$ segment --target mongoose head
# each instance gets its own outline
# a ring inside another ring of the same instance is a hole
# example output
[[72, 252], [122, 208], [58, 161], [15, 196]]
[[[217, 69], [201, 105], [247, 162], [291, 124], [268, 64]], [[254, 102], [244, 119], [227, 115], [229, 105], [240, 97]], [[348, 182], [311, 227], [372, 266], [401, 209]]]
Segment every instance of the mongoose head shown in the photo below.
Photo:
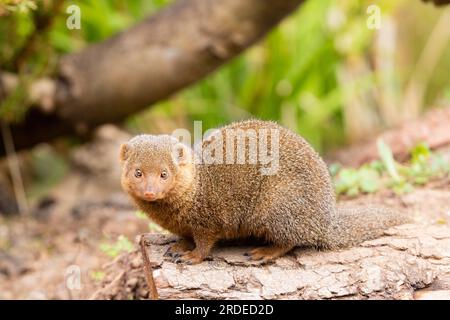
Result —
[[173, 137], [168, 135], [138, 135], [126, 143], [122, 144], [120, 148], [120, 158], [122, 166], [122, 170], [121, 183], [124, 190], [129, 193], [132, 197], [146, 201], [156, 201], [164, 198], [171, 194], [176, 193], [177, 189], [185, 190], [186, 184], [192, 183], [194, 166], [193, 163], [193, 152], [191, 148], [181, 143]]

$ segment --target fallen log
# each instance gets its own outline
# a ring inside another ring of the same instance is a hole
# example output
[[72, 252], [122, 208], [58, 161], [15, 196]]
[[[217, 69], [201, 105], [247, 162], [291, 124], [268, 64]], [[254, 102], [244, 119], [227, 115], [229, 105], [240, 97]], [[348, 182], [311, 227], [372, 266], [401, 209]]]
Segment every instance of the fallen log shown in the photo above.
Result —
[[[170, 244], [176, 239], [172, 236], [160, 234], [146, 234], [145, 248], [150, 262], [153, 267], [153, 276], [160, 299], [366, 299], [370, 298], [383, 299], [414, 299], [416, 290], [450, 279], [450, 228], [444, 225], [426, 226], [419, 224], [408, 224], [387, 230], [384, 237], [364, 243], [357, 247], [336, 251], [318, 251], [300, 248], [268, 265], [258, 265], [249, 261], [242, 255], [249, 248], [244, 246], [222, 246], [214, 250], [209, 260], [196, 265], [180, 265], [163, 256]], [[92, 299], [147, 299], [149, 294], [142, 262], [139, 251], [124, 254], [107, 267], [108, 274], [103, 287], [93, 294]], [[449, 294], [448, 288], [443, 288], [447, 290], [439, 290], [441, 295]]]

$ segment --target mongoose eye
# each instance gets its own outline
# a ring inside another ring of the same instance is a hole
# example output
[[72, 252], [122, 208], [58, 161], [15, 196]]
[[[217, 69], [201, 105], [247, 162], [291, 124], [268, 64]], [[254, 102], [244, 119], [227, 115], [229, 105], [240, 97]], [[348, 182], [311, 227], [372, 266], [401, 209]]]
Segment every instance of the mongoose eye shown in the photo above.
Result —
[[142, 171], [140, 169], [136, 169], [134, 174], [136, 178], [138, 178], [142, 177]]
[[161, 178], [165, 180], [166, 179], [168, 178], [168, 175], [167, 171], [162, 171], [160, 177], [161, 175]]

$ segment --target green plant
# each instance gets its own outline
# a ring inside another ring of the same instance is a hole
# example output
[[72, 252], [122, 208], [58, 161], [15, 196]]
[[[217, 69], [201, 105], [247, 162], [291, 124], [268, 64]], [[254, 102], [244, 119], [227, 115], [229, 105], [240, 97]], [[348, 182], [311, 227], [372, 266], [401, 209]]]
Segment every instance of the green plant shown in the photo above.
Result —
[[379, 172], [373, 168], [369, 165], [365, 165], [357, 169], [351, 168], [344, 168], [339, 171], [335, 176], [335, 186], [337, 194], [345, 194], [349, 196], [355, 196], [361, 193], [371, 193], [375, 192], [379, 190], [381, 185]]
[[8, 14], [12, 12], [27, 12], [30, 10], [36, 10], [37, 6], [35, 1], [31, 0], [0, 0], [0, 15], [4, 14], [4, 15]]
[[106, 274], [104, 271], [98, 270], [94, 270], [89, 273], [89, 274], [92, 279], [97, 282], [99, 282], [103, 280], [105, 278]]
[[140, 219], [148, 219], [148, 218], [145, 213], [139, 210], [135, 211], [135, 216]]
[[134, 246], [132, 242], [126, 237], [124, 235], [120, 235], [116, 241], [117, 242], [111, 243], [104, 243], [100, 244], [100, 250], [108, 256], [112, 258], [116, 257], [120, 254], [124, 252], [131, 252], [134, 250]]
[[432, 153], [428, 146], [424, 143], [420, 143], [411, 150], [411, 160], [404, 164], [400, 164], [395, 160], [389, 147], [384, 141], [378, 139], [377, 144], [380, 160], [373, 161], [358, 168], [345, 168], [334, 165], [330, 171], [334, 179], [336, 191], [338, 195], [356, 196], [362, 193], [372, 193], [384, 188], [390, 189], [399, 194], [410, 192], [413, 190], [415, 185], [422, 185], [427, 183], [433, 179], [442, 177], [450, 173], [450, 163], [441, 155]]
[[395, 160], [393, 156], [392, 152], [388, 145], [384, 143], [383, 139], [378, 139], [377, 142], [378, 153], [381, 160], [390, 178], [387, 183], [387, 187], [391, 188], [395, 193], [399, 194], [411, 192], [413, 189], [412, 185], [407, 180], [405, 176], [400, 176], [398, 169], [400, 166]]
[[424, 184], [434, 177], [441, 177], [449, 172], [450, 172], [450, 164], [445, 159], [442, 155], [433, 154], [427, 145], [422, 143], [418, 145], [412, 150], [411, 155], [411, 161], [409, 166], [402, 166], [400, 169], [403, 175], [409, 180], [415, 184], [420, 185]]
[[[155, 223], [151, 221], [149, 221], [148, 226], [148, 228], [150, 232], [161, 233], [166, 233], [167, 231]], [[146, 214], [143, 212], [139, 210], [135, 212], [135, 216], [140, 219], [145, 220], [149, 220]]]

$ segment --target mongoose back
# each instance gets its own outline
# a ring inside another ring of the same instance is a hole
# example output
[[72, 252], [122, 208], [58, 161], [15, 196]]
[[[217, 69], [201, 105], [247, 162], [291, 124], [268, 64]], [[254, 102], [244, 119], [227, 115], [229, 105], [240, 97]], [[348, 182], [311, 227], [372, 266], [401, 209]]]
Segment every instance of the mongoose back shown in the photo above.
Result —
[[317, 248], [334, 249], [353, 245], [382, 235], [384, 229], [405, 222], [405, 218], [383, 208], [337, 208], [333, 185], [326, 164], [307, 142], [300, 136], [274, 122], [255, 120], [247, 120], [222, 127], [201, 142], [204, 151], [220, 141], [222, 147], [214, 149], [217, 153], [230, 151], [237, 152], [237, 141], [224, 139], [231, 132], [263, 132], [268, 133], [264, 139], [270, 142], [272, 135], [277, 135], [278, 151], [271, 143], [268, 149], [268, 155], [277, 151], [278, 168], [270, 174], [263, 174], [264, 164], [252, 158], [250, 140], [251, 136], [259, 143], [263, 138], [259, 135], [246, 135], [244, 141], [245, 161], [238, 163], [207, 163], [196, 161], [200, 156], [197, 148], [189, 148], [170, 135], [139, 135], [121, 146], [120, 155], [122, 166], [122, 187], [132, 198], [140, 210], [146, 213], [148, 217], [169, 231], [180, 236], [181, 240], [169, 249], [168, 254], [175, 258], [177, 262], [198, 263], [204, 259], [218, 240], [230, 239], [255, 238], [263, 240], [266, 245], [248, 252], [249, 259], [266, 262], [285, 254], [296, 246], [311, 246]]

